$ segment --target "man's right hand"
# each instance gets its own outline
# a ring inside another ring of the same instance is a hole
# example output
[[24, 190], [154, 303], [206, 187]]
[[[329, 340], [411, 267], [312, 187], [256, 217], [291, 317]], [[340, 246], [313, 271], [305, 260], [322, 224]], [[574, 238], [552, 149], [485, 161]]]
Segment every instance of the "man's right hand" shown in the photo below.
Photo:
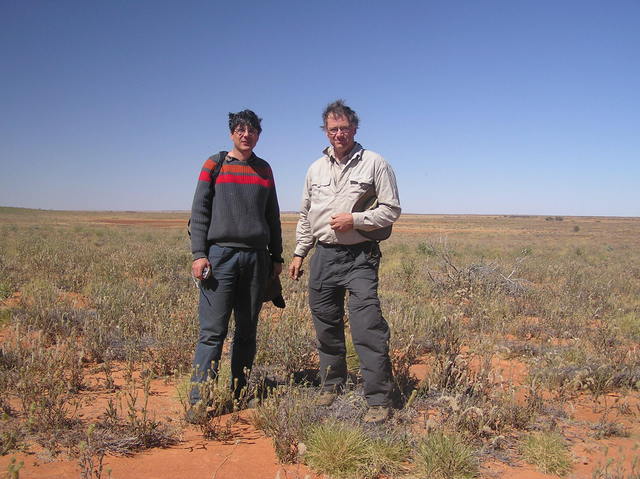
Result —
[[203, 280], [203, 271], [208, 265], [210, 268], [210, 264], [207, 258], [200, 258], [192, 262], [192, 276], [199, 280]]
[[290, 278], [294, 280], [298, 280], [301, 276], [303, 272], [301, 269], [304, 258], [298, 256], [294, 256], [289, 266], [289, 274]]

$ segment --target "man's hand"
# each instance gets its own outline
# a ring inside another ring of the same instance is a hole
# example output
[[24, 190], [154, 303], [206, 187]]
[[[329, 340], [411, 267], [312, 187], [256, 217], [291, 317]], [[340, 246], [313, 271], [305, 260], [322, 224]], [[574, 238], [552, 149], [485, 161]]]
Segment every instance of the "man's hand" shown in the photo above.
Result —
[[192, 262], [192, 276], [199, 280], [203, 280], [203, 271], [208, 265], [210, 268], [210, 264], [207, 258], [200, 258]]
[[273, 261], [272, 274], [272, 278], [274, 278], [274, 279], [282, 273], [283, 266], [282, 263]]
[[337, 232], [345, 232], [353, 229], [353, 215], [350, 213], [339, 213], [331, 217], [330, 225], [333, 230]]
[[294, 256], [289, 266], [289, 274], [290, 278], [294, 280], [298, 280], [301, 276], [303, 272], [301, 269], [304, 258], [298, 256]]

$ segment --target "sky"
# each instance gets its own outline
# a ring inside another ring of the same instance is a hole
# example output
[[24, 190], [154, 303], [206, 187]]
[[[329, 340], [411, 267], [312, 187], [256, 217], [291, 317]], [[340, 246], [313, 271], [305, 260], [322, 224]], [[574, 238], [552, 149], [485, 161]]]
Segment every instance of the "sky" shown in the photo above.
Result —
[[385, 157], [396, 173], [403, 212], [435, 214], [506, 214], [640, 216], [640, 1], [543, 0], [389, 1], [294, 1], [0, 0], [0, 205], [48, 209], [97, 210], [189, 210], [199, 171], [207, 156], [230, 147], [227, 113], [250, 108], [263, 118], [263, 132], [254, 152], [272, 164], [282, 211], [298, 211], [306, 170], [329, 142], [320, 127], [323, 107], [342, 97], [361, 117], [356, 140]]

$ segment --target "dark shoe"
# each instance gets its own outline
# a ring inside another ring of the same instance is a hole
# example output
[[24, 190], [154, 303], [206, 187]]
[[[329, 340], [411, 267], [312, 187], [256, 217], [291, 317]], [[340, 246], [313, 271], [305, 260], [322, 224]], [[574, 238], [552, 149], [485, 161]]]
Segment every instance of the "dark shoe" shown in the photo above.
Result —
[[370, 424], [382, 423], [389, 419], [390, 415], [390, 408], [385, 406], [369, 406], [368, 410], [363, 419], [363, 422]]
[[337, 393], [330, 391], [323, 391], [315, 398], [314, 403], [316, 406], [325, 407], [330, 406], [334, 402], [337, 397]]
[[205, 406], [201, 403], [197, 403], [189, 407], [185, 414], [185, 421], [190, 424], [198, 425], [206, 423], [207, 418], [207, 410]]

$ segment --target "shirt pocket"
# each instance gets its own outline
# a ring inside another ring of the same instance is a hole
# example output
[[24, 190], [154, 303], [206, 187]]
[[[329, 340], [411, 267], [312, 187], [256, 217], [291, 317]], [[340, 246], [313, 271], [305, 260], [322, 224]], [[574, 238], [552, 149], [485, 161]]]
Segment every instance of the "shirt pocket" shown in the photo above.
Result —
[[349, 178], [349, 194], [355, 199], [359, 198], [363, 194], [369, 190], [374, 188], [374, 183], [373, 178], [366, 176], [360, 176], [356, 177]]
[[311, 188], [311, 196], [312, 200], [322, 201], [329, 197], [331, 188], [330, 187], [330, 180], [323, 180], [312, 183]]

